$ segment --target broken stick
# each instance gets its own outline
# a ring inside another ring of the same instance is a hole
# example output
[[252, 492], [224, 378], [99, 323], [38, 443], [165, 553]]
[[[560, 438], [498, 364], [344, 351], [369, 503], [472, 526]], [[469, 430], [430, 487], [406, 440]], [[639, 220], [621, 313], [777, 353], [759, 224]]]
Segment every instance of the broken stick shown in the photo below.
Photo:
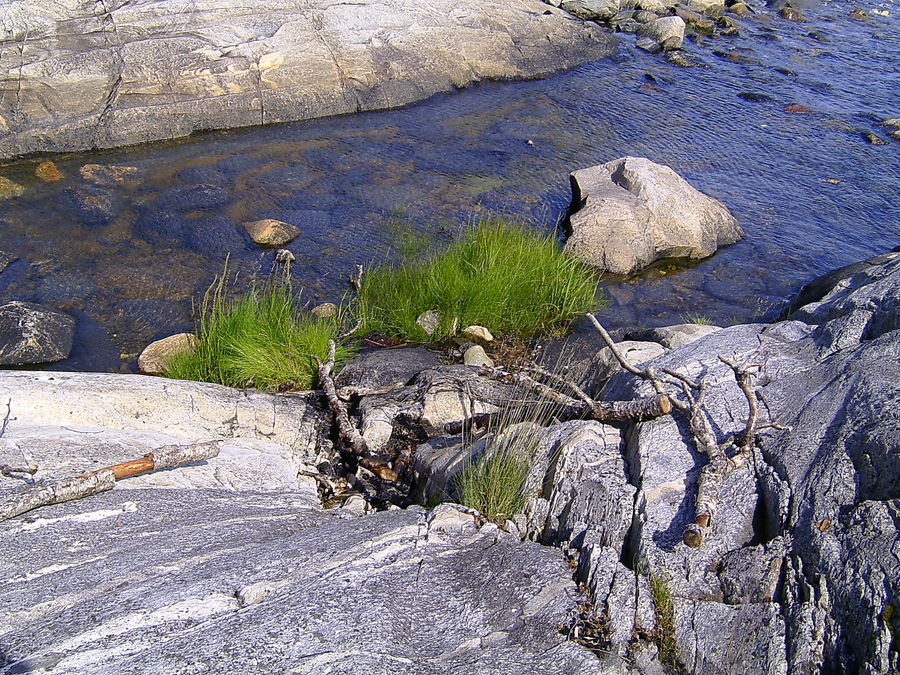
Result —
[[6, 520], [39, 507], [60, 503], [89, 496], [112, 489], [118, 479], [153, 470], [171, 467], [187, 462], [205, 460], [217, 456], [219, 452], [219, 441], [212, 441], [183, 446], [163, 446], [138, 459], [106, 467], [78, 476], [50, 482], [36, 484], [9, 496], [0, 498], [0, 521]]

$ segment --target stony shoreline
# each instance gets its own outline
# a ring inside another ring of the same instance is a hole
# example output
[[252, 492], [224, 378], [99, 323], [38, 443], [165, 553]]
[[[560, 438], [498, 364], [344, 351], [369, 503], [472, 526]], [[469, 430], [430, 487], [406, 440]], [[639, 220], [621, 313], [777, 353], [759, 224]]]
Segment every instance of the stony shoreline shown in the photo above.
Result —
[[[899, 666], [896, 644], [899, 561], [897, 557], [897, 407], [900, 355], [900, 252], [892, 252], [836, 271], [806, 286], [786, 321], [715, 329], [651, 331], [637, 338], [658, 341], [650, 364], [707, 380], [715, 392], [705, 407], [720, 442], [743, 427], [747, 403], [720, 356], [760, 363], [756, 387], [762, 424], [750, 463], [736, 468], [722, 483], [712, 529], [702, 548], [687, 548], [679, 535], [691, 516], [703, 459], [685, 438], [678, 415], [619, 426], [576, 420], [545, 428], [535, 458], [526, 510], [499, 528], [467, 509], [447, 504], [373, 512], [357, 494], [337, 509], [322, 509], [316, 485], [337, 462], [327, 416], [315, 394], [275, 395], [130, 375], [0, 371], [0, 397], [10, 401], [9, 422], [0, 446], [0, 464], [21, 463], [22, 456], [40, 467], [40, 478], [57, 478], [152, 450], [159, 445], [225, 439], [223, 454], [208, 463], [126, 480], [113, 491], [0, 522], [0, 600], [7, 609], [0, 625], [0, 668], [41, 667], [52, 673], [178, 671], [201, 666], [249, 672], [305, 668], [309, 672], [475, 672], [660, 673], [673, 662], [690, 671], [798, 673], [841, 670], [887, 673]], [[509, 392], [472, 368], [423, 362], [414, 350], [388, 350], [370, 355], [339, 383], [371, 390], [352, 406], [361, 427], [377, 418], [423, 426], [432, 436], [400, 476], [425, 495], [469, 449], [439, 429], [495, 403]], [[648, 394], [649, 383], [609, 367], [594, 383], [608, 400]], [[373, 477], [360, 468], [353, 490], [364, 492]], [[0, 493], [21, 488], [21, 479], [3, 477]], [[599, 344], [578, 354], [591, 363]], [[659, 613], [663, 590], [669, 610]]]

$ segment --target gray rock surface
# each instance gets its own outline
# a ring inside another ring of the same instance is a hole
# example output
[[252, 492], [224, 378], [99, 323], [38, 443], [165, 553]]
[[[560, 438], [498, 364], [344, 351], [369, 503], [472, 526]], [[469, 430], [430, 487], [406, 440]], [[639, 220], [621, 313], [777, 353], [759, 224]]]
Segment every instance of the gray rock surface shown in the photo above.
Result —
[[[744, 233], [725, 205], [700, 193], [671, 169], [643, 158], [625, 157], [608, 163], [577, 171], [572, 174], [573, 210], [569, 220], [570, 235], [565, 250], [597, 268], [617, 274], [625, 275], [640, 271], [655, 260], [672, 257], [699, 259], [712, 255], [718, 247], [736, 242]], [[665, 18], [644, 25], [652, 26]], [[673, 18], [683, 26], [681, 19]]]
[[[895, 553], [900, 536], [897, 525], [900, 418], [893, 402], [900, 393], [900, 330], [886, 330], [873, 339], [837, 328], [854, 311], [846, 293], [837, 292], [815, 309], [823, 317], [834, 317], [817, 328], [799, 322], [736, 326], [715, 332], [657, 359], [656, 368], [667, 366], [716, 387], [705, 403], [719, 441], [743, 428], [747, 407], [729, 371], [717, 358], [721, 353], [765, 363], [756, 384], [766, 422], [770, 416], [790, 428], [761, 432], [753, 466], [734, 471], [723, 483], [712, 533], [701, 549], [686, 549], [679, 537], [692, 517], [698, 471], [706, 459], [698, 455], [677, 416], [640, 424], [629, 436], [625, 457], [639, 492], [630, 540], [634, 557], [651, 572], [665, 574], [676, 602], [677, 639], [681, 663], [704, 672], [727, 672], [722, 663], [740, 663], [749, 672], [812, 672], [818, 669], [887, 672], [897, 667], [898, 655], [889, 646], [895, 626], [881, 617], [900, 595], [900, 557]], [[646, 384], [625, 374], [614, 376], [606, 390], [615, 399], [651, 391]], [[869, 325], [883, 326], [894, 309], [890, 302], [873, 303]], [[882, 298], [886, 277], [869, 276], [868, 292]], [[851, 294], [860, 299], [866, 287], [859, 284]], [[729, 642], [730, 656], [716, 651]]]
[[535, 0], [446, 0], [436, 3], [364, 0], [350, 4], [336, 0], [241, 2], [234, 0], [139, 0], [47, 2], [43, 0], [3, 0], [0, 4], [4, 20], [0, 26], [0, 93], [0, 157], [45, 151], [62, 151], [115, 146], [183, 136], [197, 130], [245, 126], [400, 106], [482, 79], [533, 77], [611, 54], [616, 40], [599, 28]]
[[316, 463], [320, 452], [329, 444], [322, 416], [304, 395], [277, 395], [251, 390], [238, 390], [212, 384], [172, 380], [136, 375], [87, 373], [0, 371], [0, 400], [9, 401], [10, 414], [17, 424], [161, 433], [189, 442], [223, 438], [265, 440], [285, 447], [296, 453], [298, 463]]
[[92, 673], [208, 672], [407, 673], [539, 672], [544, 673], [602, 673], [595, 656], [559, 635], [576, 591], [560, 551], [518, 541], [490, 526], [478, 528], [472, 517], [447, 506], [430, 514], [418, 509], [388, 511], [355, 518], [344, 509], [326, 511], [310, 508], [293, 494], [232, 493], [213, 490], [115, 490], [91, 498], [45, 508], [32, 518], [0, 522], [0, 600], [4, 608], [0, 624], [0, 669], [5, 672]]
[[404, 348], [402, 349], [379, 350], [358, 356], [345, 366], [337, 376], [335, 383], [339, 389], [345, 387], [376, 388], [407, 385], [419, 372], [439, 364], [437, 354], [422, 348]]
[[[657, 357], [665, 353], [666, 349], [656, 341], [646, 341], [626, 340], [615, 344], [618, 350], [632, 366], [643, 366]], [[605, 380], [623, 368], [609, 347], [603, 347], [597, 354], [592, 363], [595, 375], [600, 380]]]
[[72, 348], [75, 325], [75, 318], [65, 313], [31, 303], [14, 301], [0, 306], [0, 366], [16, 366], [57, 362], [67, 358]]

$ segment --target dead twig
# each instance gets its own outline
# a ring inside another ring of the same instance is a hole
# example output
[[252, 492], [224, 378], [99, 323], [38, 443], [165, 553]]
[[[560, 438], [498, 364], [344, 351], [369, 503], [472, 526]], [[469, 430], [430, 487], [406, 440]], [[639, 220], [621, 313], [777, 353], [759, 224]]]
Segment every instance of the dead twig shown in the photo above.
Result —
[[329, 340], [327, 360], [323, 362], [319, 357], [313, 356], [318, 365], [318, 375], [319, 383], [325, 394], [337, 425], [339, 437], [342, 442], [358, 459], [359, 463], [382, 479], [391, 482], [396, 481], [398, 477], [395, 471], [389, 466], [372, 458], [366, 441], [351, 421], [345, 405], [341, 400], [337, 393], [332, 372], [335, 360], [336, 344], [334, 340]]
[[215, 441], [182, 446], [165, 446], [157, 449], [141, 458], [106, 467], [79, 476], [35, 485], [0, 499], [0, 522], [39, 507], [77, 499], [112, 489], [115, 485], [116, 480], [148, 471], [171, 467], [187, 462], [210, 459], [218, 455], [220, 443]]

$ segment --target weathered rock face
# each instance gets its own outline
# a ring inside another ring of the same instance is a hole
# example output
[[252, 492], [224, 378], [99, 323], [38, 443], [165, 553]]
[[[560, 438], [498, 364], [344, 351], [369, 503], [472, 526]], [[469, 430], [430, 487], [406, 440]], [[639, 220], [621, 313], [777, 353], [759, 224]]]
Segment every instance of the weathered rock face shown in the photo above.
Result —
[[57, 362], [66, 358], [71, 351], [74, 336], [75, 318], [62, 312], [31, 303], [14, 301], [0, 306], [0, 366], [16, 366]]
[[297, 463], [316, 464], [321, 449], [327, 442], [327, 431], [320, 415], [303, 395], [275, 395], [253, 390], [237, 390], [212, 384], [161, 379], [137, 375], [81, 373], [0, 371], [0, 398], [10, 401], [10, 415], [23, 425], [125, 430], [167, 434], [164, 445], [176, 437], [188, 442], [224, 438], [242, 438], [271, 441], [297, 452]]
[[570, 234], [565, 250], [591, 265], [616, 274], [625, 275], [639, 271], [657, 259], [676, 257], [699, 259], [712, 255], [719, 246], [733, 243], [743, 236], [742, 230], [726, 207], [719, 202], [700, 193], [669, 168], [642, 158], [626, 157], [601, 165], [577, 171], [572, 174], [573, 208], [569, 223]]
[[[790, 428], [761, 432], [753, 463], [730, 474], [722, 484], [712, 533], [701, 549], [688, 549], [679, 537], [692, 518], [698, 473], [706, 458], [696, 453], [683, 421], [674, 416], [638, 425], [629, 435], [625, 451], [630, 480], [639, 489], [627, 549], [637, 568], [665, 577], [675, 602], [675, 627], [680, 659], [691, 670], [725, 673], [732, 662], [751, 672], [816, 672], [820, 669], [883, 672], [898, 668], [898, 652], [890, 646], [897, 627], [891, 611], [900, 597], [900, 559], [897, 555], [900, 416], [894, 403], [900, 392], [900, 332], [886, 320], [897, 308], [886, 289], [900, 287], [900, 272], [892, 257], [883, 256], [834, 285], [824, 302], [810, 304], [809, 314], [829, 319], [817, 327], [794, 321], [771, 325], [745, 325], [719, 330], [655, 360], [657, 370], [667, 367], [714, 384], [715, 397], [707, 397], [705, 405], [719, 441], [742, 429], [748, 407], [728, 368], [717, 359], [720, 354], [764, 363], [756, 383], [764, 425], [771, 418]], [[611, 398], [625, 398], [652, 391], [646, 384], [626, 374], [614, 376], [606, 390]], [[882, 301], [869, 303], [865, 321], [849, 321], [858, 310], [850, 299], [868, 296]], [[593, 591], [597, 599], [609, 597], [615, 586], [605, 583]], [[884, 327], [870, 333], [863, 326]]]
[[103, 4], [85, 0], [49, 4], [41, 0], [6, 1], [0, 41], [0, 111], [0, 157], [40, 151], [60, 151], [113, 146], [183, 136], [200, 129], [229, 128], [399, 106], [481, 79], [533, 77], [610, 54], [615, 40], [597, 26], [584, 23], [537, 0], [446, 1], [437, 4], [397, 0], [348, 4], [332, 0], [301, 4], [291, 0], [256, 2], [201, 0], [186, 5], [178, 0], [125, 0]]
[[238, 494], [217, 490], [114, 490], [96, 497], [42, 509], [37, 519], [0, 522], [0, 600], [5, 608], [0, 623], [0, 653], [11, 668], [56, 673], [114, 673], [185, 672], [201, 665], [212, 672], [419, 673], [490, 672], [601, 673], [595, 656], [558, 635], [558, 627], [565, 624], [575, 588], [561, 552], [516, 540], [491, 526], [478, 528], [472, 517], [447, 507], [429, 514], [420, 509], [386, 511], [357, 519], [342, 509], [323, 511], [311, 508], [291, 492]]

